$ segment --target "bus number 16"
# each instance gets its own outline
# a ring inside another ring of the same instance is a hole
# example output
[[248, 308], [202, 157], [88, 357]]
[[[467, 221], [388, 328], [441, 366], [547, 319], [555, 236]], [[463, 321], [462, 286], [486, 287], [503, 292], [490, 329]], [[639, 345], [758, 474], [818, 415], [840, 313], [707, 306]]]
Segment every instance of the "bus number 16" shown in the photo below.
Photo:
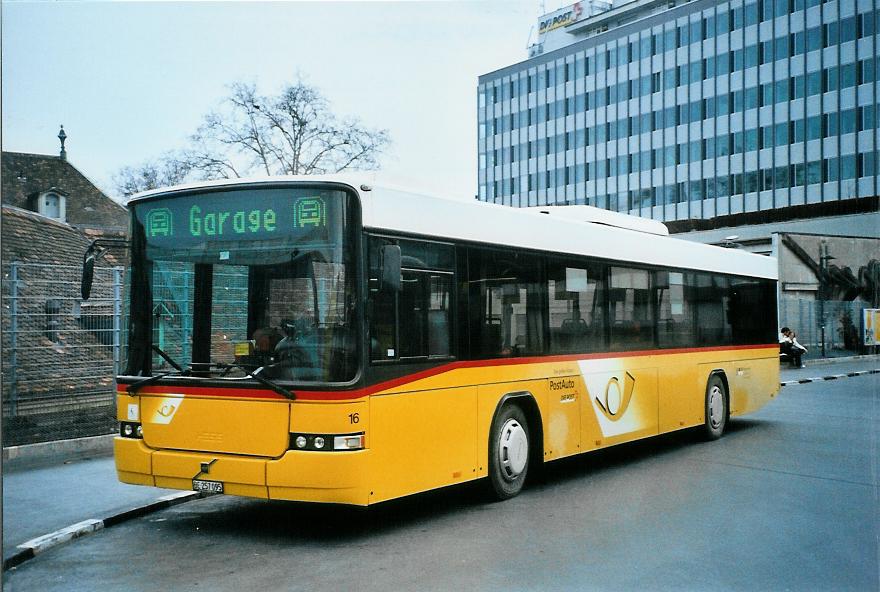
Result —
[[359, 413], [353, 413], [348, 415], [350, 422], [350, 424], [355, 424], [359, 423], [360, 419], [359, 418]]

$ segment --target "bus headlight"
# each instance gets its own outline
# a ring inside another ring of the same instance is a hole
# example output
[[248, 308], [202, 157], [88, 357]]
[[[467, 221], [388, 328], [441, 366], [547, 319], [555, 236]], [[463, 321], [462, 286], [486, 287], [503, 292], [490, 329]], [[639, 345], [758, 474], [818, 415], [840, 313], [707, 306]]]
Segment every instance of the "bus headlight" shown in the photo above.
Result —
[[143, 439], [143, 429], [141, 423], [129, 422], [120, 422], [119, 431], [120, 436], [127, 438], [132, 438]]
[[290, 442], [289, 449], [294, 450], [317, 451], [351, 451], [364, 449], [365, 445], [365, 434], [362, 432], [351, 434], [290, 434]]

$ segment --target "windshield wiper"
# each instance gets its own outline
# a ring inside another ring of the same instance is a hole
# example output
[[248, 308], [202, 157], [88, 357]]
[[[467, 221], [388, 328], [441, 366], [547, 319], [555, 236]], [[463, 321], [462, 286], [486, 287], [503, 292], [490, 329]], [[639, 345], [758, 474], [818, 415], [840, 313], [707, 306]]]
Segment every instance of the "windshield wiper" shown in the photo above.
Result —
[[296, 399], [295, 393], [275, 382], [267, 378], [263, 377], [260, 373], [267, 368], [273, 368], [283, 364], [277, 361], [276, 363], [265, 365], [252, 370], [253, 366], [239, 363], [214, 363], [216, 367], [228, 370], [232, 368], [238, 368], [244, 370], [247, 374], [244, 378], [251, 378], [268, 387], [275, 392], [292, 401]]
[[249, 373], [249, 376], [279, 394], [292, 401], [295, 400], [296, 396], [293, 392], [278, 384], [273, 381], [262, 376], [260, 374], [263, 370], [269, 367], [276, 366], [273, 363], [272, 365], [262, 366]]
[[151, 346], [152, 350], [158, 354], [167, 362], [180, 373], [188, 372], [188, 370], [185, 370], [177, 363], [165, 352], [156, 345], [152, 344]]
[[173, 375], [185, 375], [189, 371], [182, 371], [180, 372], [167, 372], [154, 375], [130, 384], [126, 389], [128, 394], [133, 396], [141, 388], [157, 382], [165, 377]]
[[[259, 367], [252, 371], [250, 370], [251, 366], [233, 363], [234, 364], [213, 364], [214, 366], [222, 368], [231, 368], [236, 367], [242, 369], [249, 374], [244, 378], [251, 378], [268, 387], [275, 392], [292, 401], [296, 399], [295, 393], [273, 381], [267, 378], [263, 377], [260, 373], [267, 368], [275, 367], [278, 363]], [[153, 384], [168, 376], [185, 376], [191, 373], [192, 368], [182, 369], [174, 364], [180, 371], [178, 372], [167, 372], [154, 375], [133, 383], [126, 388], [129, 395], [135, 395], [140, 388]]]
[[176, 372], [166, 372], [147, 377], [128, 386], [126, 390], [129, 395], [135, 395], [138, 390], [143, 387], [157, 382], [163, 378], [168, 376], [175, 375], [185, 376], [192, 372], [190, 368], [185, 369], [176, 362], [165, 352], [156, 345], [152, 343], [151, 348], [176, 370]]

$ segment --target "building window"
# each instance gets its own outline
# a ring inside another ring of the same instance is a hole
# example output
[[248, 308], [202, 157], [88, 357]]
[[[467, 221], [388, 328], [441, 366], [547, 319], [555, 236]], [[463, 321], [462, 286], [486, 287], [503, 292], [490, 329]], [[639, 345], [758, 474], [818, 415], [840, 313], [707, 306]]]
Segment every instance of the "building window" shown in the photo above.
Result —
[[827, 23], [823, 25], [823, 48], [831, 47], [838, 44], [839, 39], [838, 32], [838, 22], [833, 22], [831, 23]]
[[838, 180], [839, 168], [839, 162], [837, 158], [824, 159], [823, 182], [832, 182]]
[[873, 66], [874, 60], [870, 58], [859, 61], [858, 74], [858, 84], [863, 84], [873, 82], [875, 79]]
[[37, 200], [37, 212], [42, 215], [56, 220], [65, 221], [65, 197], [54, 191], [49, 191], [40, 195]]
[[840, 27], [840, 43], [843, 43], [855, 40], [857, 32], [856, 29], [856, 20], [854, 16], [841, 20]]
[[840, 66], [840, 84], [841, 88], [851, 87], [856, 85], [856, 63], [851, 63]]
[[874, 174], [875, 165], [874, 167], [875, 156], [873, 152], [858, 154], [858, 177], [868, 177]]
[[849, 109], [840, 112], [840, 134], [854, 133], [856, 130], [856, 109]]
[[856, 178], [856, 156], [853, 154], [840, 157], [840, 176], [841, 180], [854, 179]]
[[864, 131], [874, 129], [875, 125], [875, 115], [873, 106], [869, 105], [867, 106], [859, 107], [857, 116], [858, 122], [858, 131]]
[[817, 71], [807, 73], [807, 95], [810, 96], [822, 93], [822, 75], [823, 71], [817, 69]]

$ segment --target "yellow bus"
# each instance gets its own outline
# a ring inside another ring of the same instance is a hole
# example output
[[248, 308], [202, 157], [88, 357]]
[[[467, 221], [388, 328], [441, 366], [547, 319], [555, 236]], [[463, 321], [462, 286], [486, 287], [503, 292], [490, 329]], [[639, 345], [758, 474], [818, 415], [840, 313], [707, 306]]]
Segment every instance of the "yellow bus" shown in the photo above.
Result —
[[366, 184], [340, 176], [214, 182], [159, 190], [132, 198], [127, 342], [123, 373], [117, 378], [119, 434], [114, 443], [118, 479], [126, 483], [272, 499], [366, 505], [481, 478], [496, 498], [514, 497], [541, 463], [698, 425], [709, 439], [721, 437], [730, 418], [755, 411], [776, 395], [779, 385], [774, 259], [671, 238], [661, 223], [583, 206], [511, 208], [470, 200], [452, 200]]

